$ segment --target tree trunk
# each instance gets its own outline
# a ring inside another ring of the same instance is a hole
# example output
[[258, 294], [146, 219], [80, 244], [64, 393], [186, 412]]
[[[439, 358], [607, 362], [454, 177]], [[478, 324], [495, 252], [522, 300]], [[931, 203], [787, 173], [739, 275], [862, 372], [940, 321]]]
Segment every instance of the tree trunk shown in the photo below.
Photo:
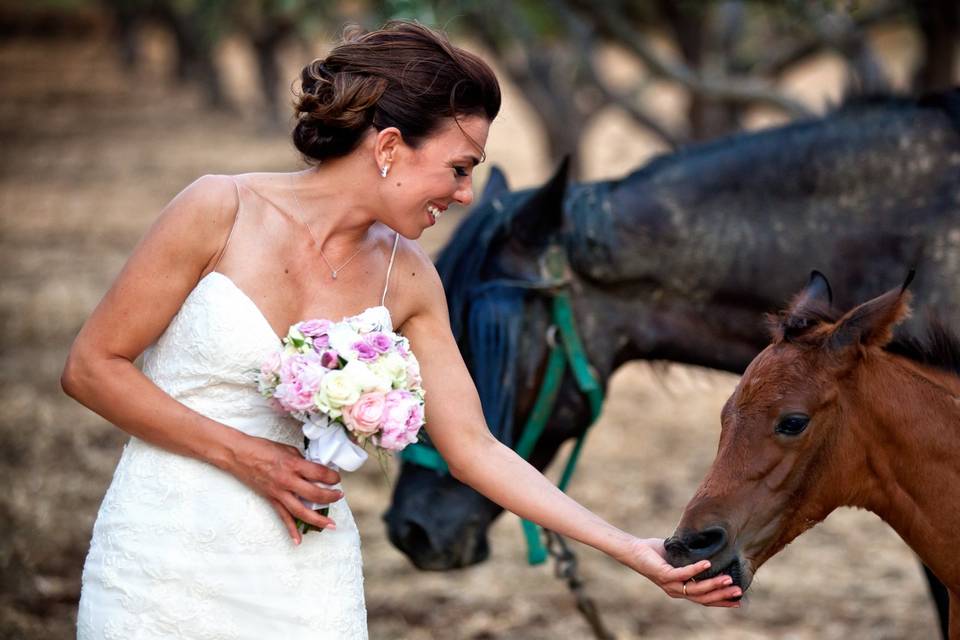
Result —
[[916, 7], [918, 22], [923, 38], [923, 56], [921, 65], [914, 79], [914, 86], [917, 91], [924, 93], [945, 90], [955, 85], [955, 69], [956, 49], [960, 40], [960, 4], [955, 0], [917, 0]]

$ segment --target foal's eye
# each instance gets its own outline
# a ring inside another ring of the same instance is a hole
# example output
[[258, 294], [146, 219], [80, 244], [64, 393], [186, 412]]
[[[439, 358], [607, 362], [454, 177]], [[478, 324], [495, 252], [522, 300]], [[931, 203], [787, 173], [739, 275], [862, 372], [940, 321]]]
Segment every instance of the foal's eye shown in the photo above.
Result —
[[796, 436], [803, 432], [809, 423], [809, 417], [801, 414], [792, 414], [781, 418], [775, 429], [777, 433], [789, 436]]

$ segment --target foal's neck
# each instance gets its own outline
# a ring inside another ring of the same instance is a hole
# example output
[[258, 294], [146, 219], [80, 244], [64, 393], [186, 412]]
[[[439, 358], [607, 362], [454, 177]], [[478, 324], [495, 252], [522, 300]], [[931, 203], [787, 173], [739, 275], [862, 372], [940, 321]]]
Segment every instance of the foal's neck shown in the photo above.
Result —
[[960, 555], [956, 551], [960, 546], [960, 378], [950, 373], [915, 363], [902, 357], [884, 353], [871, 358], [872, 362], [865, 364], [857, 375], [858, 405], [853, 422], [866, 455], [870, 489], [867, 495], [854, 500], [855, 505], [870, 509], [891, 525], [910, 546], [954, 593], [960, 593]]

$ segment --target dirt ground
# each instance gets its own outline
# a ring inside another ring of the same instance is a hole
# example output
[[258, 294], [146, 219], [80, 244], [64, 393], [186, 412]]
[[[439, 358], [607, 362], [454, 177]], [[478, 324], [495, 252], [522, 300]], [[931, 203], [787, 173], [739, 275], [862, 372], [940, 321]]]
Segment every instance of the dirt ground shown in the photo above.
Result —
[[[68, 40], [14, 40], [0, 43], [0, 341], [0, 638], [66, 638], [72, 636], [81, 569], [95, 515], [126, 436], [60, 393], [58, 376], [71, 340], [150, 221], [175, 192], [203, 173], [288, 170], [299, 165], [285, 132], [265, 128], [248, 105], [229, 115], [208, 113], [195, 94], [172, 86], [163, 68], [164, 44], [158, 42], [136, 75], [124, 74], [108, 41], [87, 37]], [[666, 598], [656, 587], [591, 549], [578, 548], [589, 590], [617, 638], [882, 639], [936, 637], [933, 611], [917, 561], [890, 529], [870, 513], [839, 511], [762, 568], [742, 611], [709, 610]], [[371, 638], [572, 639], [590, 637], [567, 592], [546, 566], [527, 568], [517, 518], [507, 514], [492, 528], [492, 558], [483, 566], [446, 574], [419, 573], [387, 542], [381, 519], [391, 492], [375, 464], [346, 478], [346, 490], [362, 533]], [[660, 370], [634, 363], [617, 374], [602, 418], [591, 436], [570, 493], [622, 528], [646, 536], [670, 534], [681, 510], [714, 456], [720, 406], [736, 382], [733, 376], [679, 367]], [[543, 180], [548, 170], [518, 98], [507, 90], [505, 115], [494, 127], [487, 154], [518, 184]], [[610, 130], [591, 132], [594, 141], [631, 140], [587, 156], [588, 175], [609, 175], [633, 166], [654, 150], [642, 136], [626, 137], [614, 116]], [[228, 48], [231, 90], [239, 92], [250, 78], [244, 50]], [[432, 249], [439, 247], [454, 225], [453, 215], [423, 241]]]

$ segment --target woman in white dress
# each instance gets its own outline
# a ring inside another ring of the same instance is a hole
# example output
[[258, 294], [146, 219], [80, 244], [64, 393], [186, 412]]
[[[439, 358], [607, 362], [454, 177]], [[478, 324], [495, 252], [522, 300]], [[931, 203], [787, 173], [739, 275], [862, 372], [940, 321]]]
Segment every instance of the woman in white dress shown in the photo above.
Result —
[[[337, 319], [366, 310], [407, 335], [421, 363], [428, 433], [456, 477], [516, 514], [603, 551], [657, 583], [666, 593], [706, 605], [733, 606], [739, 591], [726, 576], [690, 583], [706, 563], [673, 569], [663, 559], [662, 539], [639, 539], [615, 528], [565, 495], [487, 431], [476, 391], [450, 331], [443, 289], [431, 261], [415, 241], [452, 203], [471, 204], [473, 167], [482, 160], [489, 127], [500, 106], [500, 88], [488, 65], [425, 27], [400, 21], [370, 34], [352, 33], [326, 57], [304, 68], [293, 142], [312, 166], [302, 173], [204, 177], [187, 187], [163, 211], [77, 337], [61, 378], [66, 392], [131, 435], [100, 509], [84, 571], [77, 630], [80, 638], [363, 638], [367, 636], [358, 532], [341, 491], [316, 485], [338, 483], [337, 473], [301, 458], [299, 425], [275, 413], [258, 393], [251, 376], [293, 322], [318, 317]], [[307, 509], [298, 497], [332, 505], [328, 518]], [[295, 517], [327, 530], [300, 537]], [[142, 373], [132, 362], [144, 353]]]

